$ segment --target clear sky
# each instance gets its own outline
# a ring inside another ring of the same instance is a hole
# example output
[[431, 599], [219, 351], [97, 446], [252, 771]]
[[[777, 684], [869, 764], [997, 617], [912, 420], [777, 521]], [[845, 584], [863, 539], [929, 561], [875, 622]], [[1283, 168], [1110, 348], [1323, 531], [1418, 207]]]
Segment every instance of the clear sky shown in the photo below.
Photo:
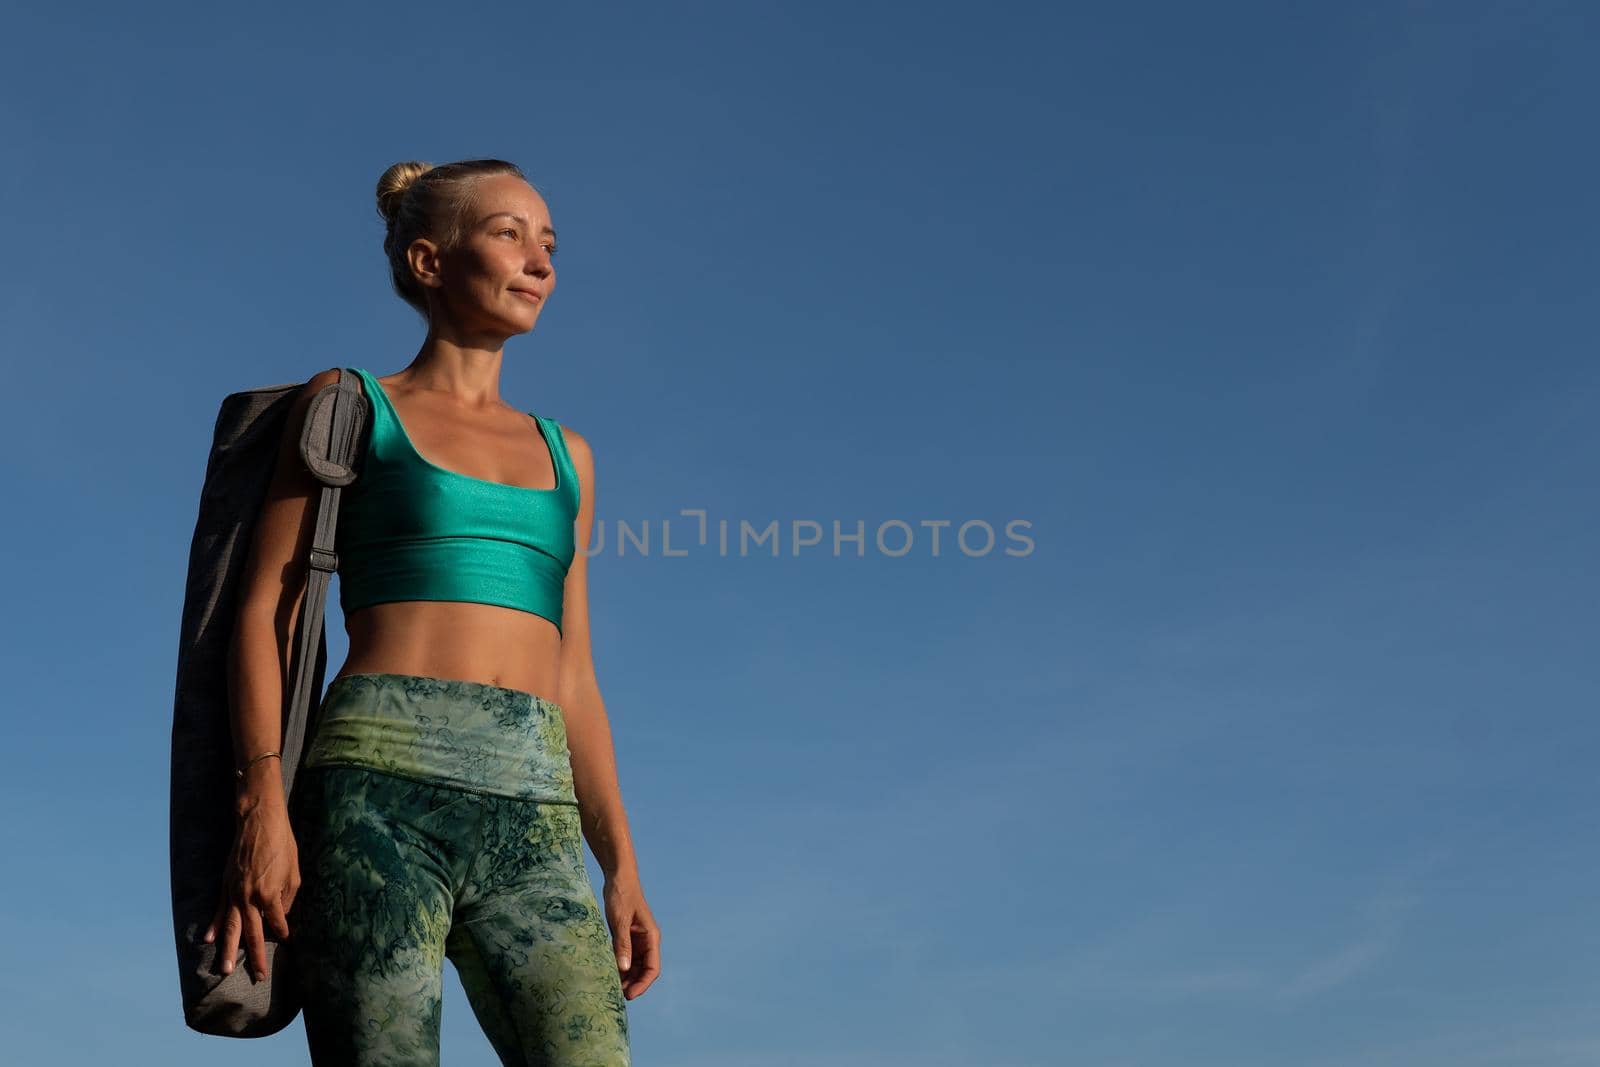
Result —
[[[198, 1036], [181, 1026], [167, 872], [168, 744], [183, 581], [209, 435], [222, 396], [348, 363], [391, 374], [417, 352], [421, 323], [388, 289], [373, 188], [391, 162], [497, 156], [518, 162], [548, 198], [560, 237], [559, 286], [534, 332], [507, 345], [502, 393], [585, 434], [596, 452], [604, 549], [591, 563], [595, 653], [646, 893], [664, 932], [664, 974], [629, 1010], [640, 1067], [1575, 1067], [1600, 1062], [1596, 506], [1596, 33], [1588, 4], [419, 4], [25, 6], [7, 16], [3, 70], [5, 406], [8, 727], [0, 890], [0, 1059], [16, 1064], [306, 1064], [302, 1026], [257, 1043]], [[494, 1062], [451, 970], [443, 1023], [446, 1065]], [[739, 551], [738, 527], [777, 521], [781, 541]], [[335, 589], [328, 608], [334, 666], [346, 651]], [[618, 553], [618, 521], [653, 538]]]

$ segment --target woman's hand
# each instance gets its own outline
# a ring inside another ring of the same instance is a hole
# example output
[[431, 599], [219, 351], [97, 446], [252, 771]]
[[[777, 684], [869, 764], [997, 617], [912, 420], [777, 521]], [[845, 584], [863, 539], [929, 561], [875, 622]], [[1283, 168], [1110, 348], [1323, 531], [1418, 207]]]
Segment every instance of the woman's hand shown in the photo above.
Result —
[[279, 800], [250, 805], [240, 816], [234, 845], [229, 858], [217, 911], [203, 938], [208, 944], [214, 941], [220, 925], [224, 935], [218, 955], [224, 974], [231, 974], [242, 936], [254, 982], [266, 977], [265, 923], [269, 925], [280, 940], [289, 938], [287, 916], [301, 883], [297, 849], [285, 803]]
[[605, 909], [610, 926], [625, 998], [631, 1000], [639, 996], [653, 983], [660, 970], [660, 931], [646, 903], [636, 875], [607, 876], [603, 892]]

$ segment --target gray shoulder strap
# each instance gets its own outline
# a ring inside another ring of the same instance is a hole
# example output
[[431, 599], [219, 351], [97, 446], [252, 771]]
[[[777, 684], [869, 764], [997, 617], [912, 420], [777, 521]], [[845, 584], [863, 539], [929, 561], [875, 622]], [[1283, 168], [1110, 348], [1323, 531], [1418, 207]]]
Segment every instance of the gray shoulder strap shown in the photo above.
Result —
[[286, 711], [281, 763], [286, 798], [291, 792], [306, 745], [313, 696], [314, 668], [323, 639], [324, 608], [331, 574], [339, 565], [334, 548], [341, 489], [356, 480], [358, 454], [368, 420], [368, 402], [354, 376], [341, 367], [337, 379], [314, 396], [308, 408], [298, 448], [304, 463], [321, 484], [313, 542], [310, 550], [307, 586], [295, 628], [296, 634], [291, 651], [293, 687]]

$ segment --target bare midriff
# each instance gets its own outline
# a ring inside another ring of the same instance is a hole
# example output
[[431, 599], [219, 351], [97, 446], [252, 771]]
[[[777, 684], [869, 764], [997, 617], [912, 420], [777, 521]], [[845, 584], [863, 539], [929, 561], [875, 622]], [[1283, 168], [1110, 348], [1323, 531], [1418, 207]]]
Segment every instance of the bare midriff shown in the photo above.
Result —
[[345, 627], [350, 646], [348, 658], [334, 677], [352, 674], [393, 673], [469, 681], [529, 692], [557, 704], [561, 634], [553, 622], [532, 612], [480, 603], [448, 601], [393, 601], [368, 606], [345, 616]]

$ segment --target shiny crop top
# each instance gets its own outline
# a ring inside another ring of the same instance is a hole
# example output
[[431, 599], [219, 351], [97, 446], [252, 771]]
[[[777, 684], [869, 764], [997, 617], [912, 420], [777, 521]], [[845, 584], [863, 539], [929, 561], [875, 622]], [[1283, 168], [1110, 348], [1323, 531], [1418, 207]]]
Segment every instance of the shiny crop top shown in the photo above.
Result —
[[346, 613], [377, 603], [415, 600], [476, 602], [514, 608], [548, 618], [560, 631], [565, 578], [575, 552], [574, 522], [579, 504], [579, 483], [558, 422], [530, 412], [552, 456], [557, 482], [553, 489], [530, 489], [485, 480], [440, 468], [419, 455], [381, 385], [363, 368], [346, 368], [357, 376], [370, 403], [368, 443], [354, 482], [342, 491], [335, 537], [341, 608]]

